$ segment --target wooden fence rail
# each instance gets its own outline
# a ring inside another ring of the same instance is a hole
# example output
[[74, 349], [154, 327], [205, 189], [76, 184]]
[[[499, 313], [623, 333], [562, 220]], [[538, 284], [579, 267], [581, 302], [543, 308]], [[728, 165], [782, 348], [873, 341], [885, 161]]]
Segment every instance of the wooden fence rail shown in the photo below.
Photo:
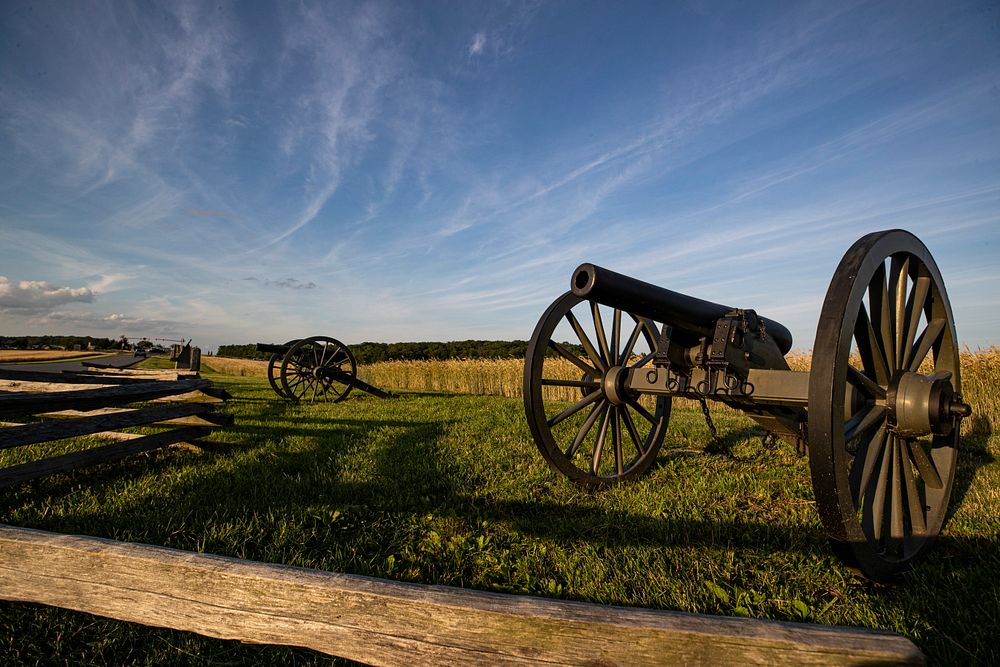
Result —
[[[115, 461], [134, 454], [193, 440], [208, 435], [212, 428], [229, 425], [232, 421], [231, 415], [215, 412], [212, 403], [229, 398], [228, 394], [212, 387], [210, 382], [194, 375], [165, 374], [157, 371], [113, 371], [102, 374], [84, 373], [41, 373], [30, 371], [0, 370], [0, 381], [6, 381], [0, 392], [0, 420], [15, 417], [31, 417], [30, 423], [0, 422], [0, 450], [95, 434], [119, 442], [0, 468], [0, 489], [43, 476], [84, 466]], [[153, 425], [181, 426], [153, 434], [120, 433], [114, 429]], [[147, 407], [120, 407], [137, 403], [188, 400], [199, 401]]]
[[686, 664], [850, 665], [924, 664], [924, 655], [907, 639], [890, 633], [851, 628], [708, 616], [581, 603], [415, 584], [269, 564], [90, 537], [64, 535], [0, 525], [0, 599], [47, 604], [126, 621], [248, 642], [300, 646], [374, 665], [628, 665], [632, 666]]

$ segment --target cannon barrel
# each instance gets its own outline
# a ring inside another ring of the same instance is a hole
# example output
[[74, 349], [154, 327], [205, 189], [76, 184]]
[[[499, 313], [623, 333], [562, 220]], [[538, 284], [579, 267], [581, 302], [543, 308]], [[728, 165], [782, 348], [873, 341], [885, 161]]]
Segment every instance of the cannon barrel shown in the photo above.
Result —
[[[647, 283], [590, 263], [584, 263], [575, 270], [571, 282], [572, 292], [578, 296], [610, 307], [617, 308], [670, 325], [676, 332], [683, 331], [702, 336], [713, 336], [716, 320], [737, 309], [703, 300]], [[784, 355], [791, 349], [792, 337], [788, 329], [773, 320], [765, 319], [766, 330]]]

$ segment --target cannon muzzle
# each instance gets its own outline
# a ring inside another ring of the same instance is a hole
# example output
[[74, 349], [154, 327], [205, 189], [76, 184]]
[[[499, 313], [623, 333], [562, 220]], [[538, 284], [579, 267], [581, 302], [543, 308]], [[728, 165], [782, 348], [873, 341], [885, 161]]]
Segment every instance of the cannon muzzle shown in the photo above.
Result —
[[[632, 278], [590, 263], [584, 263], [575, 270], [571, 282], [572, 292], [579, 297], [591, 300], [613, 308], [618, 308], [672, 326], [676, 334], [682, 331], [699, 336], [713, 336], [716, 321], [737, 309], [707, 301], [676, 292]], [[791, 349], [792, 337], [787, 328], [772, 320], [765, 320], [766, 329], [783, 355]]]

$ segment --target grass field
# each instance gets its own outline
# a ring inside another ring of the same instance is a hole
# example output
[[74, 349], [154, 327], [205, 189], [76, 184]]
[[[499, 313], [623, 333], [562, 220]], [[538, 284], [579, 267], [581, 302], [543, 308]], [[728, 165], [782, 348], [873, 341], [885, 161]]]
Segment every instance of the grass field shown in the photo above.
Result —
[[78, 351], [54, 350], [0, 350], [0, 363], [20, 363], [33, 362], [38, 363], [71, 359], [77, 359], [92, 358], [102, 356], [107, 353], [84, 352]]
[[[949, 525], [928, 558], [897, 588], [880, 588], [856, 577], [833, 557], [818, 522], [806, 461], [785, 444], [763, 445], [760, 429], [742, 415], [717, 410], [716, 423], [735, 452], [735, 460], [703, 453], [709, 437], [700, 411], [676, 409], [658, 463], [649, 477], [635, 484], [591, 495], [552, 473], [532, 445], [519, 398], [414, 392], [387, 401], [359, 394], [340, 404], [293, 405], [277, 399], [261, 376], [205, 374], [236, 397], [229, 403], [237, 424], [216, 433], [203, 451], [171, 450], [23, 485], [0, 494], [0, 521], [15, 525], [134, 541], [263, 561], [420, 582], [588, 601], [716, 614], [863, 626], [900, 632], [917, 643], [935, 664], [996, 664], [1000, 657], [1000, 461], [1000, 438], [991, 432], [999, 406], [992, 389], [1000, 379], [996, 356], [980, 355], [964, 373], [967, 396], [979, 385], [973, 407], [981, 417], [964, 441]], [[328, 664], [336, 661], [304, 650], [250, 646], [111, 621], [33, 605], [0, 603], [0, 653], [10, 663], [137, 664]], [[0, 466], [22, 459], [24, 451], [0, 452]], [[398, 390], [385, 375], [372, 383]], [[219, 370], [218, 359], [204, 358], [205, 364]]]

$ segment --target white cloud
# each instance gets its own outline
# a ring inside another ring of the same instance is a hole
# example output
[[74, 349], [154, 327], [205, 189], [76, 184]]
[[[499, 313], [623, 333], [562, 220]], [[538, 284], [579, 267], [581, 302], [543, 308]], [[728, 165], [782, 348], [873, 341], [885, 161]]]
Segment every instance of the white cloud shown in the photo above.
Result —
[[487, 35], [481, 31], [476, 33], [468, 47], [468, 54], [471, 56], [476, 56], [482, 53], [487, 41]]
[[173, 333], [181, 324], [173, 321], [132, 316], [121, 313], [113, 313], [109, 315], [78, 313], [67, 311], [54, 311], [31, 317], [28, 321], [32, 327], [58, 326], [64, 329], [70, 327], [78, 329], [96, 330], [104, 332], [110, 331], [134, 333], [145, 335]]
[[46, 281], [33, 281], [23, 280], [15, 283], [4, 276], [0, 276], [0, 310], [7, 309], [13, 309], [29, 311], [40, 311], [73, 302], [93, 302], [94, 293], [90, 288], [84, 287], [75, 288], [62, 286], [56, 286]]

